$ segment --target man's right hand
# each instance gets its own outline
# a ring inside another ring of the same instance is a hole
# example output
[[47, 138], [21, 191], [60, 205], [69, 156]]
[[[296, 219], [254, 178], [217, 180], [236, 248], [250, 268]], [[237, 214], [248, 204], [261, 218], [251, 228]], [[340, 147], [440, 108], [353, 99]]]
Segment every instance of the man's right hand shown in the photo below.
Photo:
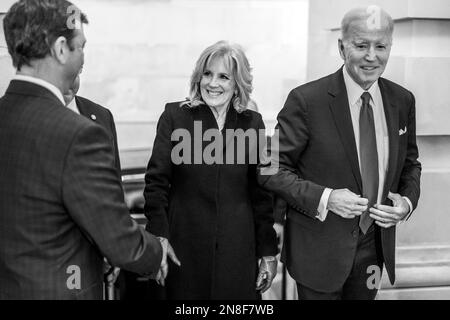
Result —
[[165, 279], [167, 276], [168, 272], [168, 268], [167, 257], [169, 257], [176, 265], [181, 266], [181, 264], [176, 255], [172, 247], [168, 241], [168, 239], [162, 237], [158, 237], [161, 243], [162, 248], [163, 252], [161, 264], [160, 269], [157, 274], [156, 278], [156, 282], [164, 287], [165, 283]]
[[352, 219], [360, 215], [367, 210], [368, 199], [362, 197], [354, 193], [347, 189], [338, 189], [332, 191], [328, 200], [327, 209], [340, 216], [346, 219]]

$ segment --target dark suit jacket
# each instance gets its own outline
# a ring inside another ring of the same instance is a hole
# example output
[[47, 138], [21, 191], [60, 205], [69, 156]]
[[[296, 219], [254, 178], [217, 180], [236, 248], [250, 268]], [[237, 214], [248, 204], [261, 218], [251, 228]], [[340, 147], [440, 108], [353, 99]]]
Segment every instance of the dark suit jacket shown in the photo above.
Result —
[[[175, 165], [172, 161], [171, 152], [178, 141], [171, 141], [171, 136], [174, 130], [185, 129], [191, 135], [191, 160], [196, 148], [193, 140], [197, 137], [201, 139], [194, 130], [194, 120], [202, 124], [202, 135], [208, 130], [218, 128], [213, 114], [208, 106], [203, 105], [195, 108], [181, 107], [179, 103], [168, 103], [157, 125], [157, 132], [151, 157], [146, 175], [145, 200], [145, 212], [149, 221], [147, 227], [152, 233], [168, 238], [181, 262], [181, 267], [170, 264], [167, 281], [168, 299], [254, 299], [258, 297], [255, 288], [258, 257], [276, 255], [277, 249], [276, 236], [273, 227], [273, 218], [270, 194], [258, 186], [256, 178], [256, 163], [250, 164], [247, 157], [253, 149], [247, 144], [245, 164], [183, 164]], [[227, 114], [224, 129], [244, 129], [264, 129], [264, 124], [260, 114], [249, 110], [238, 114], [231, 106]], [[223, 160], [231, 150], [231, 139], [224, 139]], [[200, 154], [209, 144], [209, 140], [200, 144]], [[235, 143], [234, 148], [234, 160], [236, 160], [237, 148]]]
[[[139, 273], [149, 273], [158, 271], [161, 258], [161, 247], [157, 239], [139, 227], [130, 217], [124, 201], [119, 178], [115, 169], [113, 151], [109, 136], [102, 127], [62, 106], [60, 101], [47, 89], [31, 83], [13, 80], [0, 101], [0, 201], [0, 299], [102, 299], [103, 255], [114, 265]], [[80, 288], [73, 289], [70, 284], [75, 284], [72, 267], [79, 268]]]
[[[330, 292], [338, 290], [343, 284], [351, 270], [357, 244], [359, 228], [357, 219], [344, 219], [330, 211], [325, 221], [321, 222], [315, 218], [319, 202], [325, 187], [336, 189], [347, 188], [356, 194], [362, 194], [361, 177], [347, 94], [341, 69], [335, 73], [321, 79], [303, 85], [291, 91], [283, 108], [278, 116], [279, 144], [279, 171], [271, 176], [259, 176], [260, 183], [286, 200], [288, 204], [285, 241], [282, 256], [292, 277], [304, 285], [319, 291]], [[415, 100], [411, 92], [388, 80], [380, 78], [379, 84], [382, 95], [389, 137], [389, 161], [382, 199], [384, 204], [389, 202], [386, 195], [390, 191], [409, 197], [415, 209], [419, 198], [421, 165], [417, 160], [418, 152], [416, 143]], [[395, 227], [381, 230], [382, 249], [384, 261], [391, 282], [395, 282]], [[407, 133], [400, 136], [398, 131], [407, 127]]]
[[110, 138], [111, 143], [114, 149], [114, 156], [115, 158], [114, 165], [117, 170], [118, 174], [120, 175], [121, 170], [119, 154], [116, 129], [113, 116], [111, 112], [106, 108], [87, 99], [80, 96], [75, 97], [76, 104], [79, 110], [80, 114], [100, 125], [106, 130]]

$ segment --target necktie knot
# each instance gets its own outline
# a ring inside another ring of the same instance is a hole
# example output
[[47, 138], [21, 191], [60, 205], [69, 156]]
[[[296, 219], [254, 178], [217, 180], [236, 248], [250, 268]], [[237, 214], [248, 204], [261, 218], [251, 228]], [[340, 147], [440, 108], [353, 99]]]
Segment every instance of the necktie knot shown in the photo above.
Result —
[[371, 99], [371, 97], [370, 93], [366, 91], [367, 92], [364, 92], [361, 96], [362, 102], [362, 106], [365, 107], [369, 106], [369, 103]]

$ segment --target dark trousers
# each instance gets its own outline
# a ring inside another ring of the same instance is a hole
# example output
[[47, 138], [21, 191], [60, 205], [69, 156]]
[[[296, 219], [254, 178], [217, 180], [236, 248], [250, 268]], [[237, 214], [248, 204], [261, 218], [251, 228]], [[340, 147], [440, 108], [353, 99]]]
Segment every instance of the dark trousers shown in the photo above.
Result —
[[352, 269], [342, 288], [335, 292], [320, 292], [297, 283], [297, 288], [299, 300], [374, 300], [379, 289], [367, 284], [373, 284], [370, 278], [373, 274], [373, 271], [368, 273], [369, 266], [378, 266], [380, 271], [379, 275], [381, 276], [382, 266], [382, 256], [380, 230], [378, 226], [372, 224], [365, 236], [360, 230], [357, 247]]

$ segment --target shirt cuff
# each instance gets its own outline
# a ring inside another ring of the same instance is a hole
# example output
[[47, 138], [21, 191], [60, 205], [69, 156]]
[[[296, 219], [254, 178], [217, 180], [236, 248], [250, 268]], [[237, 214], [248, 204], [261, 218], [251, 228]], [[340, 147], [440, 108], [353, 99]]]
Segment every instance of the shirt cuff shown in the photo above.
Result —
[[410, 217], [412, 213], [413, 209], [412, 203], [408, 197], [404, 196], [401, 197], [408, 203], [409, 207], [409, 211], [407, 215], [400, 221], [403, 222], [407, 221]]
[[326, 187], [320, 199], [319, 205], [317, 209], [317, 213], [316, 218], [322, 222], [326, 219], [328, 212], [327, 206], [329, 198], [333, 189], [327, 188]]

